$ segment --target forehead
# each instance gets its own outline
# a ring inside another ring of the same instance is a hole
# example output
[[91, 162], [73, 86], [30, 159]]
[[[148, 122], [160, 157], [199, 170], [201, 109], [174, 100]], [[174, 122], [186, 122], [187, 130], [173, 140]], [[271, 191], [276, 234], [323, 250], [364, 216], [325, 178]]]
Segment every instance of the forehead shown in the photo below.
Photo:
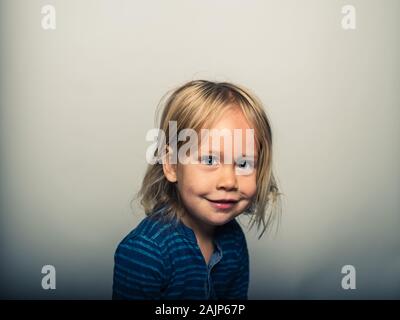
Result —
[[247, 120], [241, 109], [237, 106], [233, 106], [225, 110], [220, 117], [212, 122], [210, 122], [203, 127], [205, 129], [227, 129], [231, 130], [236, 129], [255, 129]]
[[203, 126], [200, 137], [200, 148], [203, 149], [216, 151], [240, 153], [245, 154], [257, 154], [255, 131], [254, 127], [250, 124], [239, 107], [235, 108], [231, 108], [225, 111], [220, 118], [216, 120], [211, 124]]

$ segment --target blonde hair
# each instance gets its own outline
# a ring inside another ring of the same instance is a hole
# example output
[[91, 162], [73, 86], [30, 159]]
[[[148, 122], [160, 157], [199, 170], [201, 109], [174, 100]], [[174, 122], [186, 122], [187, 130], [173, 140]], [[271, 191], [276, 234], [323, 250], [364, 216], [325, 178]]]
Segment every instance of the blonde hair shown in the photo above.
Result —
[[[239, 106], [248, 122], [254, 126], [256, 146], [259, 153], [256, 175], [257, 192], [253, 202], [244, 213], [251, 214], [250, 229], [255, 224], [261, 232], [260, 237], [275, 220], [280, 217], [280, 194], [272, 169], [272, 133], [269, 121], [258, 98], [243, 87], [227, 82], [214, 82], [203, 80], [195, 80], [187, 83], [178, 88], [171, 93], [167, 93], [162, 99], [159, 106], [164, 107], [159, 123], [159, 127], [165, 134], [167, 146], [169, 142], [169, 121], [177, 121], [177, 133], [186, 128], [190, 128], [198, 132], [206, 125], [212, 125], [232, 104]], [[158, 209], [165, 206], [167, 215], [171, 217], [182, 217], [183, 209], [176, 185], [167, 180], [164, 174], [162, 163], [157, 163], [148, 165], [140, 190], [136, 195], [145, 211], [146, 215], [150, 215]], [[161, 158], [157, 150], [154, 157]], [[178, 142], [178, 149], [183, 142]], [[159, 108], [156, 115], [159, 115]]]

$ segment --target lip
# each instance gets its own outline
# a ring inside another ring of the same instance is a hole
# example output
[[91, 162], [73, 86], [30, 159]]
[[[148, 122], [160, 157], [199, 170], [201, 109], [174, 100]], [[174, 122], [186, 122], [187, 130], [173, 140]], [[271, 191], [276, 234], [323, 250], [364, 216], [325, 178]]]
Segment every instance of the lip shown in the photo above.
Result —
[[212, 202], [223, 203], [231, 203], [235, 202], [235, 203], [239, 201], [239, 199], [231, 198], [227, 198], [223, 199], [206, 199]]
[[222, 210], [228, 210], [234, 207], [238, 202], [238, 200], [234, 199], [223, 199], [213, 200], [207, 199], [212, 207]]

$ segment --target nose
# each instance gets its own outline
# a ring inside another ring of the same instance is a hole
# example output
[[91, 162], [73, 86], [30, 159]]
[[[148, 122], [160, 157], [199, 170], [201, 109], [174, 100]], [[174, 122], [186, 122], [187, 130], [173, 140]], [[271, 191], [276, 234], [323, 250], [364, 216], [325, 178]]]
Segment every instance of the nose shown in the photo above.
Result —
[[225, 164], [226, 165], [221, 165], [219, 169], [219, 174], [217, 184], [217, 189], [232, 190], [238, 190], [238, 183], [237, 178], [235, 173], [235, 169], [233, 165], [229, 165]]

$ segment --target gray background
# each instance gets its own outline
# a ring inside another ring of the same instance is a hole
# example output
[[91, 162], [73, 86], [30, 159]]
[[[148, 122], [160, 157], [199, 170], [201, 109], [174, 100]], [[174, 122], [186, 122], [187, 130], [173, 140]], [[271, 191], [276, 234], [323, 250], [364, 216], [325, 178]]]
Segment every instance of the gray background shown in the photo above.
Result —
[[[250, 299], [285, 298], [319, 299], [400, 298], [400, 146], [399, 142], [400, 90], [399, 1], [324, 1], [318, 0], [234, 1], [230, 0], [112, 1], [2, 0], [0, 10], [0, 148], [0, 220], [1, 298], [78, 299], [95, 298], [108, 299], [111, 295], [113, 256], [116, 245], [144, 216], [139, 208], [131, 209], [129, 203], [139, 186], [145, 170], [146, 131], [154, 127], [154, 111], [161, 96], [167, 91], [189, 80], [202, 78], [235, 82], [247, 86], [261, 98], [271, 119], [275, 143], [274, 166], [284, 196], [282, 221], [278, 234], [257, 240], [255, 231], [246, 232], [251, 256], [251, 279], [249, 295]], [[44, 291], [41, 287], [41, 267], [47, 264], [55, 265], [57, 273], [57, 290]], [[55, 5], [58, 29], [48, 32], [41, 28], [41, 7], [46, 4]], [[355, 5], [357, 30], [346, 31], [341, 28], [341, 7], [346, 4]], [[357, 271], [357, 290], [343, 290], [341, 268], [347, 264], [354, 265]]]

